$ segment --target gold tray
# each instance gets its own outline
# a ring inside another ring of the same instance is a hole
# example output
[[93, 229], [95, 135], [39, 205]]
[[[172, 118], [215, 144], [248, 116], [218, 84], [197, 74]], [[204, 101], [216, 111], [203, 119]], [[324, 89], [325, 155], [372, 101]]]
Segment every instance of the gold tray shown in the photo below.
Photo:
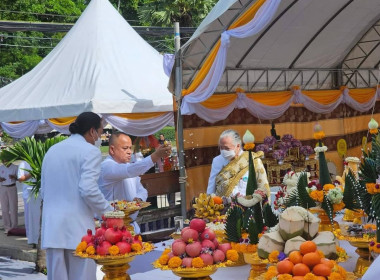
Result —
[[203, 268], [205, 269], [200, 268], [196, 270], [184, 270], [186, 269], [178, 270], [172, 270], [172, 272], [176, 275], [180, 277], [187, 278], [191, 278], [206, 277], [216, 272], [217, 268], [218, 267], [214, 267], [210, 268]]

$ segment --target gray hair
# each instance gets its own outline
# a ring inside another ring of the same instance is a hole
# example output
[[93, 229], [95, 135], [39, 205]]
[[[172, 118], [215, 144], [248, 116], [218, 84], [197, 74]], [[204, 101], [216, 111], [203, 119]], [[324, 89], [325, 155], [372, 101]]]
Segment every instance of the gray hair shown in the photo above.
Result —
[[229, 129], [222, 132], [219, 138], [219, 142], [220, 144], [220, 140], [226, 137], [230, 137], [231, 138], [234, 145], [237, 146], [237, 144], [240, 144], [241, 147], [242, 143], [239, 133], [234, 130], [230, 129]]

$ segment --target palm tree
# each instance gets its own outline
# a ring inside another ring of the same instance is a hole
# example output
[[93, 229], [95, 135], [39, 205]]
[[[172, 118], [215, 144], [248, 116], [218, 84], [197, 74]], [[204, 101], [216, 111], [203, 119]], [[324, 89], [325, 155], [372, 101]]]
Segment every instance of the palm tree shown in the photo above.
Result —
[[[32, 193], [36, 198], [39, 193], [41, 185], [41, 171], [43, 158], [50, 147], [66, 138], [62, 136], [52, 138], [48, 139], [44, 142], [27, 137], [20, 141], [15, 143], [14, 145], [2, 151], [0, 156], [2, 161], [12, 163], [17, 160], [22, 160], [26, 162], [30, 165], [31, 169], [26, 171], [30, 173], [33, 180], [28, 180], [30, 181], [24, 183], [32, 186]], [[36, 270], [40, 272], [46, 270], [45, 250], [41, 250], [41, 227], [40, 230], [39, 239], [37, 249]], [[41, 201], [41, 212], [42, 214], [43, 203]]]

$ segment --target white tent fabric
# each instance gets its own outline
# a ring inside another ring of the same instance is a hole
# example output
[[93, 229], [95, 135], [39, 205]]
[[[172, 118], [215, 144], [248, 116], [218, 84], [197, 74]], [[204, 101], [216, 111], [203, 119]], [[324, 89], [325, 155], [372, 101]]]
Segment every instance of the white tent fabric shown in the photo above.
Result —
[[[167, 88], [168, 79], [163, 70], [163, 56], [141, 38], [107, 0], [92, 0], [86, 9], [73, 27], [56, 47], [31, 71], [12, 83], [0, 89], [0, 122], [42, 120], [62, 117], [75, 116], [85, 111], [90, 111], [101, 114], [124, 113], [173, 112], [172, 96]], [[13, 125], [3, 123], [5, 130]], [[35, 122], [29, 130], [35, 129]], [[167, 118], [165, 120], [169, 122], [174, 119]]]

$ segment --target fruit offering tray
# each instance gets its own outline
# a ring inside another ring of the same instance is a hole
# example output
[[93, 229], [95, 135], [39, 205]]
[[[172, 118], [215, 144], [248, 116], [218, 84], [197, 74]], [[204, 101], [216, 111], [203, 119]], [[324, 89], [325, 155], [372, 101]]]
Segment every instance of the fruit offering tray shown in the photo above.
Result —
[[116, 210], [120, 210], [126, 212], [133, 212], [138, 211], [151, 205], [151, 203], [142, 201], [140, 202], [134, 201], [118, 200], [114, 200], [116, 201], [111, 201], [111, 206], [113, 206]]
[[[347, 272], [346, 278], [343, 280], [356, 280], [359, 278], [355, 276], [354, 273], [350, 272]], [[260, 274], [262, 275], [256, 277], [255, 280], [266, 280], [266, 278], [264, 274]], [[276, 279], [275, 277], [274, 279]]]

